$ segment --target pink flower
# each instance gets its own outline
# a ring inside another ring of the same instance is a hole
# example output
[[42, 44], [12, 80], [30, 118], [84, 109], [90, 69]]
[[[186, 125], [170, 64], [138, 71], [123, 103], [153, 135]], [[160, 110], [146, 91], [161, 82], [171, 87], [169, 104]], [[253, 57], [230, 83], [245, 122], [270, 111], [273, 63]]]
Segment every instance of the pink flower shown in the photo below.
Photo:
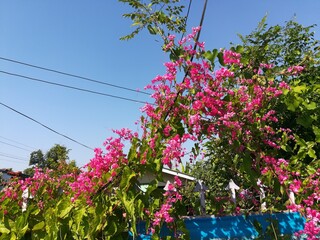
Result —
[[197, 44], [203, 51], [205, 48], [205, 42], [198, 42]]
[[294, 179], [292, 183], [290, 185], [290, 190], [294, 192], [294, 193], [298, 193], [300, 189], [301, 185], [301, 181], [299, 180]]
[[274, 64], [269, 64], [261, 63], [260, 66], [261, 68], [270, 69], [274, 67]]
[[164, 128], [163, 132], [166, 137], [170, 136], [170, 133], [172, 129], [170, 125], [168, 125]]
[[175, 176], [174, 179], [174, 183], [179, 187], [183, 186], [182, 185], [182, 183], [179, 177], [177, 176]]
[[279, 87], [285, 89], [290, 89], [289, 85], [285, 82], [283, 81], [282, 80], [279, 84]]
[[240, 63], [241, 54], [234, 52], [230, 50], [225, 50], [223, 51], [223, 55], [224, 63], [227, 64], [235, 64], [239, 65]]
[[287, 209], [292, 211], [295, 212], [299, 212], [303, 207], [300, 205], [294, 204], [290, 204], [292, 205], [287, 205]]
[[287, 70], [288, 72], [294, 74], [292, 75], [296, 75], [298, 74], [304, 70], [304, 67], [302, 66], [291, 66], [293, 67], [289, 67]]
[[172, 41], [175, 39], [175, 35], [169, 35], [168, 38], [171, 42]]
[[234, 73], [225, 68], [220, 68], [222, 69], [217, 70], [215, 73], [216, 78], [219, 80], [223, 79], [224, 78], [229, 78], [234, 77]]
[[282, 184], [288, 179], [288, 176], [283, 174], [279, 174], [278, 178], [281, 185]]

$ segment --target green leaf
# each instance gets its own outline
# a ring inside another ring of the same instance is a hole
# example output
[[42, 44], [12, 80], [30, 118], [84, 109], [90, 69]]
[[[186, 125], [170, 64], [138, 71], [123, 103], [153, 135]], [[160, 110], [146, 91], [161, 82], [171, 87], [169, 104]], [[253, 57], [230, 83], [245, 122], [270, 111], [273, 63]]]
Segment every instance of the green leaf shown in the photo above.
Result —
[[294, 135], [297, 143], [302, 149], [302, 147], [305, 148], [307, 147], [307, 144], [304, 139], [300, 138], [298, 135]]
[[129, 167], [126, 167], [123, 169], [122, 176], [120, 184], [120, 189], [126, 189], [129, 185], [132, 178], [136, 176], [135, 172], [130, 169]]
[[303, 116], [299, 116], [296, 121], [297, 123], [298, 124], [306, 128], [308, 128], [312, 125], [313, 121], [313, 119], [308, 115], [301, 115]]
[[218, 50], [216, 49], [211, 50], [213, 51], [208, 51], [203, 54], [204, 58], [205, 58], [210, 61], [210, 62], [213, 68], [215, 65], [215, 59], [218, 55]]
[[236, 52], [239, 53], [243, 53], [244, 49], [245, 48], [241, 45], [238, 45], [236, 48]]
[[311, 158], [316, 159], [317, 157], [314, 149], [309, 149], [308, 154]]
[[280, 192], [280, 186], [281, 186], [279, 181], [275, 178], [274, 181], [274, 187], [273, 185], [275, 193], [277, 196]]
[[157, 29], [156, 28], [151, 26], [152, 25], [148, 25], [147, 28], [150, 34], [155, 35], [157, 34]]
[[301, 93], [307, 89], [308, 88], [304, 85], [300, 85], [298, 86], [292, 87], [292, 90], [297, 93]]
[[175, 47], [171, 49], [170, 56], [169, 55], [170, 59], [170, 60], [174, 60], [175, 61], [179, 59], [182, 53], [182, 49], [181, 48], [177, 48]]
[[213, 56], [213, 60], [214, 59], [217, 57], [219, 52], [218, 49], [213, 49], [212, 52]]
[[117, 223], [114, 221], [110, 221], [107, 226], [107, 229], [108, 235], [114, 235], [117, 231]]
[[223, 57], [223, 53], [221, 52], [219, 52], [217, 56], [220, 64], [223, 66], [225, 66], [224, 60]]
[[292, 112], [297, 111], [295, 110], [299, 107], [303, 100], [300, 98], [296, 96], [292, 97], [291, 99], [291, 97], [286, 99], [285, 102], [287, 106], [287, 109], [290, 111], [294, 111]]
[[17, 238], [17, 236], [13, 233], [11, 233], [11, 237], [10, 240], [16, 240]]
[[315, 140], [317, 143], [320, 143], [320, 128], [317, 127], [313, 125], [313, 127], [312, 125], [313, 131], [316, 137]]
[[207, 51], [202, 55], [211, 62], [212, 62], [214, 58], [213, 57], [213, 53], [211, 51]]
[[125, 208], [126, 212], [129, 216], [127, 216], [131, 218], [132, 227], [131, 225], [131, 227], [133, 232], [136, 233], [136, 219], [135, 215], [136, 211], [135, 204], [134, 205], [135, 199], [133, 198], [129, 198], [126, 192], [122, 192], [119, 190], [118, 189], [117, 194], [119, 198], [123, 204]]
[[11, 231], [2, 224], [0, 224], [0, 233], [5, 234], [11, 233], [9, 232]]
[[314, 102], [312, 102], [308, 104], [306, 103], [304, 103], [304, 105], [307, 109], [308, 110], [313, 110], [317, 108], [317, 104]]
[[40, 208], [36, 208], [35, 210], [31, 212], [31, 215], [38, 215], [41, 211], [41, 209]]
[[27, 215], [23, 215], [25, 214], [21, 215], [15, 220], [15, 227], [17, 231], [17, 235], [19, 236], [23, 236], [27, 230], [28, 228]]
[[286, 95], [290, 92], [288, 89], [283, 89], [283, 95], [287, 96]]
[[42, 221], [40, 222], [35, 225], [34, 226], [32, 229], [32, 231], [35, 231], [43, 229], [45, 225], [45, 223], [46, 222]]
[[263, 30], [266, 25], [267, 15], [265, 15], [259, 23], [257, 29], [259, 31]]
[[69, 199], [63, 199], [59, 201], [57, 205], [57, 211], [59, 215], [57, 215], [61, 218], [66, 218], [68, 214], [71, 210], [73, 207], [73, 206], [70, 201]]
[[160, 158], [156, 158], [154, 161], [155, 166], [156, 164], [154, 171], [155, 169], [156, 173], [159, 173], [162, 169], [162, 162]]
[[306, 167], [307, 173], [310, 175], [314, 174], [318, 171], [311, 166], [309, 165], [307, 166]]
[[151, 181], [148, 186], [146, 191], [145, 195], [150, 196], [150, 195], [154, 190], [158, 189], [158, 181], [155, 179]]
[[252, 170], [252, 158], [251, 158], [249, 153], [245, 153], [245, 155], [243, 157], [243, 163], [241, 165], [240, 170], [247, 175], [248, 179], [249, 180], [253, 183], [257, 182], [256, 181], [257, 176], [256, 172]]

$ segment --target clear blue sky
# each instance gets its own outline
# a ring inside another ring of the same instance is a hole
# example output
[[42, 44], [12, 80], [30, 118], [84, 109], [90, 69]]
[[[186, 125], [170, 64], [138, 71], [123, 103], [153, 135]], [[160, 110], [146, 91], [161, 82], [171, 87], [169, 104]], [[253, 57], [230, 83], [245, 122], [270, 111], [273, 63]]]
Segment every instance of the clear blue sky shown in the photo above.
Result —
[[[161, 52], [160, 44], [155, 37], [145, 32], [129, 42], [119, 40], [120, 37], [130, 32], [130, 21], [123, 18], [122, 14], [131, 9], [115, 0], [101, 0], [91, 1], [85, 0], [51, 1], [35, 0], [23, 1], [11, 0], [9, 1], [0, 1], [0, 56], [83, 76], [135, 89], [142, 89], [155, 76], [164, 72], [163, 63], [167, 60], [167, 56]], [[92, 147], [101, 147], [104, 140], [112, 134], [111, 130], [126, 127], [136, 130], [134, 123], [139, 117], [142, 104], [115, 99], [48, 85], [5, 75], [0, 73], [0, 101], [62, 133]], [[250, 33], [265, 14], [268, 14], [268, 25], [282, 24], [296, 16], [297, 21], [306, 26], [320, 23], [320, 1], [303, 0], [251, 0], [239, 1], [209, 0], [201, 38], [209, 49], [224, 47], [228, 47], [230, 42], [238, 42], [237, 33], [246, 34]], [[69, 158], [77, 160], [78, 167], [86, 164], [93, 156], [93, 152], [49, 131], [12, 111], [0, 106], [0, 168], [12, 168], [16, 170], [22, 170], [28, 167], [29, 154], [33, 150], [40, 149], [45, 152], [56, 143], [64, 145], [71, 150]], [[149, 100], [148, 96], [121, 90], [22, 66], [0, 60], [0, 71], [11, 72], [124, 97], [145, 101]], [[204, 0], [193, 0], [187, 28], [198, 26]], [[316, 27], [316, 36], [319, 40], [320, 28]]]

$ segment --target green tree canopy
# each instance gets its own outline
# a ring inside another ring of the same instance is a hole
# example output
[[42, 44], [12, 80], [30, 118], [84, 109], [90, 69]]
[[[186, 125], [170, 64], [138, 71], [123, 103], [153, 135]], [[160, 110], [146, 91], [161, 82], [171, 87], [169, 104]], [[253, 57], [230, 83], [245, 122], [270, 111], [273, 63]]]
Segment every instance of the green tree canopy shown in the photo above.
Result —
[[[44, 154], [42, 150], [33, 151], [30, 155], [29, 165], [33, 167], [29, 168], [28, 168], [24, 170], [24, 173], [29, 175], [33, 175], [33, 168], [36, 167], [43, 169], [56, 169], [61, 162], [66, 162], [70, 159], [68, 155], [70, 151], [70, 149], [68, 149], [64, 146], [62, 145], [56, 144], [51, 148], [45, 153]], [[69, 163], [70, 164], [75, 167], [76, 165], [74, 160]]]

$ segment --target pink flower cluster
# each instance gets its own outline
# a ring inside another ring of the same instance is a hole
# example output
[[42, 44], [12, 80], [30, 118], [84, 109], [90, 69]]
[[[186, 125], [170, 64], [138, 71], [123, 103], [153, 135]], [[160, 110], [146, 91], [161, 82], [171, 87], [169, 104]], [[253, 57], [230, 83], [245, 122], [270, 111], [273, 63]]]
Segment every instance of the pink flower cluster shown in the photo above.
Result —
[[188, 41], [193, 40], [191, 39], [195, 39], [196, 35], [200, 30], [202, 28], [199, 26], [197, 27], [193, 27], [192, 29], [192, 33], [188, 34], [187, 37], [182, 38], [182, 40], [178, 42], [179, 45], [183, 45]]
[[299, 74], [300, 73], [304, 70], [304, 67], [302, 66], [292, 66], [287, 69], [288, 73], [295, 75]]
[[225, 64], [233, 64], [240, 65], [241, 55], [240, 53], [237, 53], [230, 50], [224, 50], [223, 53], [223, 59]]
[[278, 159], [275, 158], [270, 156], [262, 156], [263, 159], [267, 165], [266, 167], [262, 169], [261, 174], [265, 175], [266, 174], [270, 171], [275, 173], [276, 177], [277, 176], [280, 183], [281, 184], [283, 184], [289, 179], [290, 175], [287, 169], [288, 165], [288, 161], [282, 158]]
[[272, 69], [274, 66], [274, 64], [272, 64], [260, 63], [260, 68], [268, 69]]
[[225, 68], [222, 68], [218, 69], [215, 73], [215, 77], [216, 75], [217, 80], [222, 80], [224, 78], [230, 78], [234, 77], [234, 73]]
[[306, 209], [306, 215], [307, 221], [305, 224], [304, 229], [295, 234], [297, 235], [295, 236], [299, 237], [303, 235], [306, 235], [308, 240], [314, 240], [319, 239], [320, 235], [320, 211], [318, 210], [310, 209], [312, 208], [308, 207]]
[[174, 42], [175, 36], [173, 35], [169, 35], [168, 38], [169, 41], [168, 44], [165, 45], [163, 49], [165, 50], [163, 51], [168, 51], [174, 46]]
[[[86, 198], [89, 204], [90, 202], [90, 196], [95, 193], [100, 188], [112, 181], [118, 174], [118, 168], [123, 165], [127, 164], [127, 160], [126, 155], [124, 152], [124, 145], [123, 140], [130, 140], [134, 137], [137, 137], [137, 133], [132, 133], [131, 130], [124, 128], [126, 129], [117, 130], [113, 131], [120, 136], [117, 138], [108, 138], [104, 144], [107, 152], [104, 154], [100, 148], [95, 148], [95, 156], [86, 166], [87, 170], [80, 173], [75, 181], [70, 184], [71, 188], [74, 192], [73, 201], [82, 196]], [[108, 179], [104, 179], [105, 173], [110, 173], [110, 177]]]
[[162, 163], [170, 167], [172, 166], [172, 161], [177, 161], [177, 163], [180, 163], [181, 162], [181, 158], [185, 155], [185, 150], [182, 146], [183, 143], [190, 139], [195, 140], [190, 134], [184, 134], [181, 138], [179, 134], [177, 134], [171, 138], [167, 141], [166, 147], [163, 151], [163, 154]]
[[161, 206], [159, 211], [155, 212], [153, 218], [152, 225], [150, 229], [153, 234], [155, 231], [155, 227], [160, 225], [163, 221], [170, 224], [170, 223], [174, 222], [174, 217], [171, 216], [173, 208], [173, 204], [177, 202], [182, 200], [182, 196], [181, 195], [178, 191], [179, 188], [181, 188], [182, 184], [181, 180], [176, 176], [175, 175], [174, 182], [175, 183], [169, 183], [168, 188], [168, 190], [164, 193], [165, 201]]
[[296, 179], [294, 179], [290, 185], [289, 187], [292, 192], [297, 193], [300, 191], [301, 187], [301, 181]]

